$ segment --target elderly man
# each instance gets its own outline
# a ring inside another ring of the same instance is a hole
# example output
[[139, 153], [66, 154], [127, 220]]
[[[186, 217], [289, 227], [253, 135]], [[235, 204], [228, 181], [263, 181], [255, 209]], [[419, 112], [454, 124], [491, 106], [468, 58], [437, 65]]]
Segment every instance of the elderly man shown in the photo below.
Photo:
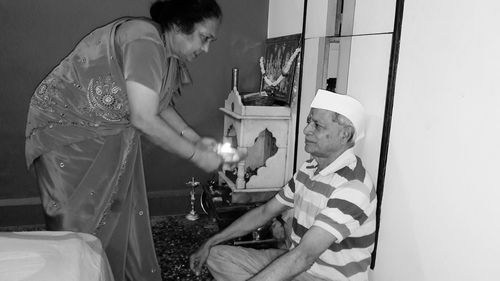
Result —
[[[364, 135], [364, 111], [362, 105], [351, 97], [319, 89], [312, 103], [306, 126], [303, 131], [305, 135], [305, 151], [311, 154], [312, 159], [305, 162], [300, 169], [280, 192], [266, 203], [248, 212], [225, 229], [207, 240], [190, 259], [191, 269], [198, 274], [205, 261], [215, 280], [273, 280], [368, 280], [368, 270], [374, 245], [376, 198], [376, 190], [359, 157], [354, 154], [353, 147]], [[246, 234], [293, 207], [293, 218], [290, 249], [273, 249], [259, 250], [234, 246], [214, 245]]]

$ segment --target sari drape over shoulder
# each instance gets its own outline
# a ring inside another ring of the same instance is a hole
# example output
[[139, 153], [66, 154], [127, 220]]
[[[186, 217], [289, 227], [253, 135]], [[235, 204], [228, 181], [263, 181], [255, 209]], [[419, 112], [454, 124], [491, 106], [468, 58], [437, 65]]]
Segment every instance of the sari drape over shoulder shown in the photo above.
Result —
[[[116, 280], [162, 280], [153, 244], [142, 161], [140, 133], [131, 124], [129, 118], [129, 108], [123, 71], [114, 38], [118, 26], [133, 18], [122, 18], [95, 30], [86, 36], [67, 57], [63, 59], [39, 85], [31, 99], [26, 128], [26, 159], [28, 168], [35, 167], [48, 229], [84, 232], [93, 234], [100, 239], [106, 252]], [[146, 34], [148, 40], [154, 40], [163, 45], [166, 72], [162, 74], [162, 87], [160, 93], [160, 111], [171, 102], [173, 95], [178, 94], [181, 84], [189, 82], [189, 76], [182, 62], [170, 53], [159, 32]]]

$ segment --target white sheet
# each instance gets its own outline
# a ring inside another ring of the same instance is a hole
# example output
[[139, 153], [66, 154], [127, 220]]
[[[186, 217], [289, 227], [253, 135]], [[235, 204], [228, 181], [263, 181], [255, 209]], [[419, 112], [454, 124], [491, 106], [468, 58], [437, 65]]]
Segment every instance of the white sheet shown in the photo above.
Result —
[[0, 281], [7, 281], [114, 281], [108, 261], [102, 249], [100, 241], [94, 236], [84, 233], [39, 231], [41, 232], [0, 232]]

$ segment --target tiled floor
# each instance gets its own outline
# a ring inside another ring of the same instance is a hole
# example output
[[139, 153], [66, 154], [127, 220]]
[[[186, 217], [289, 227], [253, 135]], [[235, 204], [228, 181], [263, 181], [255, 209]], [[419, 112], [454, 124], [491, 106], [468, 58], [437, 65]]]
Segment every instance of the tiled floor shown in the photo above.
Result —
[[193, 222], [186, 219], [182, 216], [170, 216], [166, 217], [160, 217], [153, 219], [152, 228], [157, 254], [162, 271], [162, 276], [164, 281], [171, 280], [193, 280], [200, 281], [213, 280], [208, 270], [204, 268], [200, 276], [196, 276], [189, 270], [189, 256], [209, 237], [213, 234], [218, 231], [217, 224], [207, 218], [202, 216], [199, 220]]

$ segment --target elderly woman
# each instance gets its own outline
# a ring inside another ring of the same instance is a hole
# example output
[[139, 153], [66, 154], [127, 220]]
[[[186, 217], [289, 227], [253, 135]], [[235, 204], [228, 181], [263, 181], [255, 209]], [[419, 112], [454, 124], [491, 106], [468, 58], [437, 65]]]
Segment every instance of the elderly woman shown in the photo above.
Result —
[[215, 39], [222, 15], [216, 0], [168, 0], [154, 3], [150, 10], [152, 20], [145, 18], [121, 18], [95, 30], [83, 38], [73, 51], [56, 66], [38, 86], [30, 102], [26, 132], [26, 160], [29, 168], [34, 168], [40, 190], [48, 230], [62, 230], [91, 233], [100, 238], [109, 260], [116, 280], [162, 280], [155, 254], [150, 226], [139, 135], [144, 134], [163, 149], [189, 160], [207, 172], [217, 170], [222, 160], [214, 151], [215, 140], [201, 137], [185, 123], [173, 106], [172, 99], [179, 95], [180, 86], [191, 81], [184, 63], [209, 50], [210, 45]]

